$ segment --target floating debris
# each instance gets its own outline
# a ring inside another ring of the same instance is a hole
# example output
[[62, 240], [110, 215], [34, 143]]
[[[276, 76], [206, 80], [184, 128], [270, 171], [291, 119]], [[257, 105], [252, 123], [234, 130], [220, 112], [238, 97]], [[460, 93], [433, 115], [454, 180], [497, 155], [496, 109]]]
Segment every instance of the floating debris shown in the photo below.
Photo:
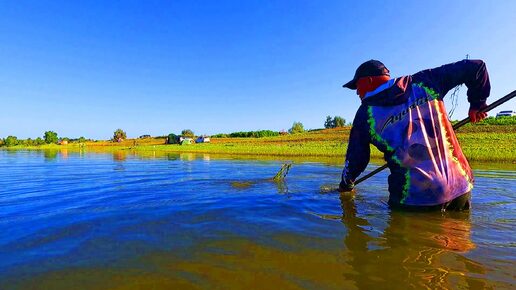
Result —
[[335, 193], [339, 193], [338, 188], [340, 187], [337, 185], [330, 184], [320, 185], [320, 193], [322, 194]]
[[231, 186], [238, 189], [246, 189], [250, 187], [254, 184], [254, 182], [248, 181], [233, 181], [232, 183], [231, 181]]

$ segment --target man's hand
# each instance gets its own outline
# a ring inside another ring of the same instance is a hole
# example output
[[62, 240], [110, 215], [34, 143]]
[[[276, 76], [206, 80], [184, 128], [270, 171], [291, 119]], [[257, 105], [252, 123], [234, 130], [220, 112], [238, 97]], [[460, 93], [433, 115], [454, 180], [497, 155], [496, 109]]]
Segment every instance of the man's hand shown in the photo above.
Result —
[[348, 192], [353, 190], [354, 188], [354, 184], [352, 183], [347, 183], [343, 180], [342, 180], [339, 185], [338, 191], [341, 192]]
[[469, 117], [472, 123], [475, 123], [479, 122], [483, 120], [487, 117], [487, 113], [485, 112], [480, 112], [480, 110], [488, 106], [485, 104], [478, 109], [471, 109], [470, 107], [469, 113]]

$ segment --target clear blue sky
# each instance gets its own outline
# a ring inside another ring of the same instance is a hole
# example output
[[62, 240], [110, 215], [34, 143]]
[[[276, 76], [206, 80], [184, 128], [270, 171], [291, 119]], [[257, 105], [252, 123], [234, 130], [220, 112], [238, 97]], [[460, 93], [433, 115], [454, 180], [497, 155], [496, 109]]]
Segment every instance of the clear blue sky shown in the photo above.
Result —
[[[131, 138], [144, 134], [163, 135], [189, 128], [199, 135], [263, 129], [281, 130], [290, 128], [294, 121], [301, 121], [306, 128], [321, 128], [327, 115], [339, 115], [352, 122], [360, 101], [353, 91], [343, 89], [341, 85], [351, 77], [359, 64], [371, 58], [382, 60], [389, 68], [393, 76], [399, 76], [463, 59], [466, 54], [486, 61], [491, 77], [493, 101], [516, 88], [516, 1], [236, 1], [4, 1], [0, 2], [0, 96], [2, 108], [0, 116], [0, 137], [14, 135], [23, 138], [42, 136], [45, 130], [54, 130], [61, 136], [109, 139], [116, 128], [123, 128]], [[461, 119], [466, 116], [468, 105], [463, 86], [458, 108], [452, 119]], [[498, 109], [516, 109], [513, 101]]]

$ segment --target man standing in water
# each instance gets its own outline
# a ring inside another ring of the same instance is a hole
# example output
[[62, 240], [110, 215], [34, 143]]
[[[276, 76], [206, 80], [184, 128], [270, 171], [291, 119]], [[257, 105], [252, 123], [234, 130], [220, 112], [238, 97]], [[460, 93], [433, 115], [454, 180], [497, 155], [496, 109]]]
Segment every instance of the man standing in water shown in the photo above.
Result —
[[469, 115], [472, 122], [482, 121], [488, 114], [479, 111], [486, 106], [486, 100], [490, 93], [490, 85], [488, 73], [484, 62], [480, 60], [466, 60], [419, 72], [414, 75], [391, 79], [389, 71], [381, 61], [371, 60], [359, 65], [353, 79], [342, 87], [355, 90], [363, 102], [356, 114], [350, 135], [348, 148], [339, 191], [349, 191], [353, 189], [355, 179], [363, 172], [369, 162], [370, 154], [370, 143], [382, 151], [391, 173], [388, 179], [390, 196], [389, 205], [393, 208], [460, 210], [469, 209], [473, 179], [471, 169], [460, 147], [444, 107], [443, 98], [449, 90], [460, 84], [465, 84], [468, 89], [467, 94], [470, 105]]

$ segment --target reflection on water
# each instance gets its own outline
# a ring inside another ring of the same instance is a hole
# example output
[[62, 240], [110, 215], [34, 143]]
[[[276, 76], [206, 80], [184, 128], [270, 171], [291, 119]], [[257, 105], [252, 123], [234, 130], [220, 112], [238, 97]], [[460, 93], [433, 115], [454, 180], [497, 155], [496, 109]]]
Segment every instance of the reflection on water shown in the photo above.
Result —
[[46, 161], [52, 161], [56, 159], [59, 152], [58, 150], [44, 150], [43, 153]]
[[[384, 285], [409, 285], [416, 288], [441, 289], [455, 288], [459, 285], [471, 287], [486, 286], [483, 281], [473, 278], [476, 274], [485, 274], [482, 265], [457, 254], [466, 253], [475, 248], [475, 244], [471, 240], [471, 227], [469, 213], [454, 212], [450, 213], [423, 213], [392, 211], [389, 216], [386, 227], [377, 239], [368, 232], [371, 226], [367, 219], [358, 216], [355, 202], [352, 196], [342, 195], [340, 198], [343, 211], [342, 221], [348, 232], [344, 240], [348, 255], [347, 263], [351, 265], [354, 271], [344, 275], [347, 279], [355, 281], [359, 289], [373, 289], [380, 283]], [[452, 269], [447, 262], [450, 257], [457, 260]]]
[[228, 156], [186, 153], [178, 154], [152, 152], [138, 153], [128, 150], [99, 154], [58, 150], [51, 152], [22, 151], [18, 152], [0, 151], [0, 283], [0, 289], [100, 289], [245, 288], [288, 289], [296, 288], [331, 289], [403, 289], [510, 288], [514, 283], [514, 252], [515, 238], [514, 216], [516, 207], [514, 170], [479, 170], [473, 196], [473, 210], [468, 213], [422, 213], [390, 211], [386, 205], [386, 173], [381, 173], [357, 187], [356, 195], [320, 194], [320, 185], [337, 183], [341, 168], [332, 162], [317, 163], [296, 161], [284, 182], [270, 181], [285, 160], [243, 160]]
[[68, 149], [66, 148], [62, 148], [58, 151], [60, 151], [60, 154], [63, 159], [69, 158], [68, 157]]
[[125, 161], [127, 157], [128, 152], [123, 150], [119, 150], [112, 153], [113, 155], [113, 160], [118, 161]]

